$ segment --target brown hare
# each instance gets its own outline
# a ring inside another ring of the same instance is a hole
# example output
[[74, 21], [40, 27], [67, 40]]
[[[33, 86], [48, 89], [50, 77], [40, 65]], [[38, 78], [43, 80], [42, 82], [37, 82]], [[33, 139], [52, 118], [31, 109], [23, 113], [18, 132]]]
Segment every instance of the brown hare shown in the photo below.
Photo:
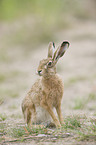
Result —
[[[63, 56], [66, 50], [69, 46], [69, 42], [68, 41], [64, 41], [57, 49], [55, 52], [55, 46], [53, 42], [50, 42], [49, 45], [48, 51], [48, 55], [47, 59], [45, 59], [41, 60], [37, 69], [37, 72], [39, 76], [41, 76], [33, 85], [31, 89], [28, 93], [24, 99], [22, 103], [22, 110], [24, 117], [25, 120], [28, 125], [32, 125], [32, 124], [37, 122], [37, 116], [36, 110], [37, 112], [37, 107], [39, 106], [44, 110], [46, 111], [48, 115], [50, 115], [54, 122], [56, 126], [56, 127], [60, 127], [64, 122], [63, 123], [63, 118], [61, 110], [61, 101], [63, 94], [64, 89], [62, 80], [58, 74], [56, 72], [56, 64], [59, 59], [59, 58]], [[53, 111], [53, 108], [55, 108], [57, 112], [58, 116], [58, 118], [55, 115]], [[57, 119], [59, 118], [59, 120]]]

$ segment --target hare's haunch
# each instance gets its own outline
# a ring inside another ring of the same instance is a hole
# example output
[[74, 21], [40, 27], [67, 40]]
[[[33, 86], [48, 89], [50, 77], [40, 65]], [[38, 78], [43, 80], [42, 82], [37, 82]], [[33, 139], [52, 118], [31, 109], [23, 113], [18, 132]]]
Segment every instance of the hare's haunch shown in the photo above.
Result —
[[[38, 106], [40, 107], [47, 112], [47, 116], [49, 116], [50, 115], [54, 122], [56, 126], [56, 127], [60, 127], [63, 122], [63, 117], [61, 111], [61, 102], [63, 94], [64, 89], [62, 80], [56, 72], [56, 64], [59, 59], [59, 58], [63, 56], [66, 50], [69, 46], [69, 42], [65, 41], [57, 48], [56, 52], [55, 50], [55, 46], [53, 42], [50, 42], [49, 44], [48, 53], [48, 57], [45, 59], [41, 60], [37, 69], [37, 72], [39, 76], [41, 76], [33, 85], [31, 89], [28, 93], [24, 99], [22, 103], [22, 110], [24, 117], [25, 120], [28, 125], [30, 125], [37, 122], [37, 110]], [[58, 120], [53, 111], [53, 108], [55, 108], [57, 112], [59, 120]]]

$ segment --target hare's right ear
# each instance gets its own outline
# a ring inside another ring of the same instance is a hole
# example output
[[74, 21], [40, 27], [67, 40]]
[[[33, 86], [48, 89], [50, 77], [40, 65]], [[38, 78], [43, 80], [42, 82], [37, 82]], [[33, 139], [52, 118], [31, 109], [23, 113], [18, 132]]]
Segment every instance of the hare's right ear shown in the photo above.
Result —
[[61, 46], [58, 47], [54, 54], [53, 61], [55, 63], [56, 65], [56, 63], [60, 57], [62, 57], [69, 46], [69, 42], [68, 41], [64, 41], [61, 45]]
[[53, 57], [55, 50], [55, 43], [54, 42], [50, 42], [49, 44], [48, 51], [48, 58], [53, 58]]

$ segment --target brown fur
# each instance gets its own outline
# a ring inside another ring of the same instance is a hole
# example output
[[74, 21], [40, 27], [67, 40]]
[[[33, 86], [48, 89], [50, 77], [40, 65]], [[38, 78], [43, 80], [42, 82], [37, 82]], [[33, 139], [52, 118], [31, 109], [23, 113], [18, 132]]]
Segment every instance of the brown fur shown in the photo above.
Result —
[[[22, 111], [24, 115], [24, 118], [27, 124], [31, 125], [32, 123], [36, 123], [36, 107], [39, 106], [40, 106], [48, 112], [53, 120], [56, 126], [56, 127], [60, 127], [61, 125], [59, 124], [63, 124], [63, 116], [61, 112], [61, 102], [63, 94], [64, 87], [63, 84], [62, 80], [58, 74], [56, 72], [56, 68], [55, 63], [56, 65], [56, 60], [53, 61], [53, 48], [54, 50], [52, 43], [50, 43], [49, 48], [48, 54], [48, 58], [41, 61], [40, 62], [39, 66], [37, 70], [38, 72], [41, 77], [34, 83], [31, 89], [28, 93], [26, 97], [24, 99], [22, 103]], [[53, 111], [53, 108], [55, 108], [57, 112], [59, 119], [58, 121], [58, 119], [55, 115]], [[60, 54], [61, 49], [60, 48], [59, 52], [56, 52], [57, 54], [54, 54], [58, 56], [58, 54], [62, 55], [63, 54]], [[52, 67], [48, 66], [48, 64], [51, 60], [52, 64], [51, 66]]]

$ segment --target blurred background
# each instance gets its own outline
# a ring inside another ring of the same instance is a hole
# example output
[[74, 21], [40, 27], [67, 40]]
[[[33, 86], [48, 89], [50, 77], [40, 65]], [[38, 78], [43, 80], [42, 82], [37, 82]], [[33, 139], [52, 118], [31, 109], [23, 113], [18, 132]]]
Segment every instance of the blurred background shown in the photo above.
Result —
[[[71, 110], [82, 109], [82, 105], [86, 108], [83, 103], [81, 99], [84, 98], [88, 98], [93, 96], [93, 100], [96, 99], [96, 37], [96, 0], [0, 0], [0, 106], [1, 114], [7, 114], [9, 118], [22, 118], [20, 110], [20, 106], [23, 99], [26, 93], [30, 88], [38, 76], [35, 75], [35, 71], [37, 67], [39, 62], [42, 58], [47, 56], [47, 50], [49, 42], [52, 41], [56, 42], [56, 46], [60, 45], [63, 40], [68, 40], [70, 43], [70, 47], [65, 56], [58, 62], [57, 69], [59, 73], [62, 77], [64, 81], [65, 85], [65, 91], [64, 98], [63, 102], [66, 102], [63, 107], [65, 115], [68, 109], [69, 113]], [[96, 105], [91, 105], [85, 100], [85, 104], [89, 105], [89, 110], [96, 109]]]

